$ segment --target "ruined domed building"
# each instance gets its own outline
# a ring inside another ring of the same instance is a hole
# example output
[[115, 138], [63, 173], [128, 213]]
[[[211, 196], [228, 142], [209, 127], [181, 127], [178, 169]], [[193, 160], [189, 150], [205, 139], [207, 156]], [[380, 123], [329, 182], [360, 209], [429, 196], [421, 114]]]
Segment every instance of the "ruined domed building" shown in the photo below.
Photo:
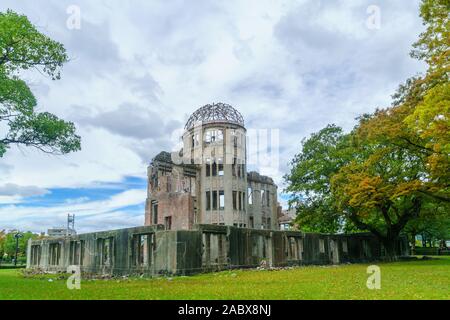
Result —
[[272, 179], [254, 172], [247, 172], [246, 149], [246, 130], [243, 116], [229, 104], [217, 103], [203, 106], [192, 114], [188, 120], [182, 137], [183, 147], [178, 153], [161, 152], [152, 161], [148, 169], [148, 196], [146, 204], [145, 225], [164, 225], [165, 230], [190, 230], [197, 224], [223, 225], [247, 228], [266, 229], [278, 229], [277, 219], [279, 208], [277, 197], [277, 188]]
[[[182, 136], [183, 148], [175, 153], [162, 152], [155, 156], [148, 169], [148, 189], [145, 213], [145, 226], [80, 234], [69, 234], [28, 241], [27, 258], [27, 268], [49, 272], [68, 272], [68, 267], [92, 274], [127, 275], [149, 275], [190, 274], [224, 269], [262, 266], [269, 267], [315, 264], [330, 264], [376, 260], [384, 255], [384, 247], [372, 234], [321, 234], [287, 230], [286, 221], [282, 221], [283, 230], [279, 230], [278, 218], [280, 210], [277, 200], [277, 188], [272, 179], [247, 170], [246, 128], [241, 114], [229, 105], [220, 103], [204, 106], [193, 113], [187, 122]], [[398, 242], [396, 248], [400, 255], [408, 255], [407, 238]]]

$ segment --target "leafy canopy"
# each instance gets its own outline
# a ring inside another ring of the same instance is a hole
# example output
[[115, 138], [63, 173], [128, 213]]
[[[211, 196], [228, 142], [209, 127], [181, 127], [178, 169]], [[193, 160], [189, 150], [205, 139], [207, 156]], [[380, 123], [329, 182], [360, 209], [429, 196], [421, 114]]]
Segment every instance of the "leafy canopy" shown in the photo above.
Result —
[[[17, 231], [6, 232], [5, 230], [0, 230], [0, 260], [5, 256], [11, 258], [15, 256], [16, 244], [16, 240], [15, 235]], [[26, 257], [27, 244], [29, 239], [35, 239], [39, 238], [39, 235], [28, 231], [26, 232], [19, 232], [23, 235], [18, 239], [18, 257]]]
[[411, 56], [424, 60], [429, 66], [426, 76], [409, 78], [393, 96], [393, 106], [378, 110], [371, 114], [362, 116], [353, 131], [345, 135], [340, 128], [329, 126], [303, 143], [303, 151], [293, 159], [291, 173], [285, 177], [289, 185], [287, 190], [293, 194], [291, 204], [296, 205], [299, 215], [297, 221], [308, 227], [327, 229], [331, 221], [346, 226], [352, 225], [358, 229], [371, 231], [383, 242], [389, 256], [393, 254], [394, 242], [408, 223], [418, 219], [435, 219], [437, 210], [428, 210], [437, 206], [448, 215], [450, 199], [450, 90], [449, 79], [450, 25], [449, 20], [450, 0], [423, 0], [421, 8], [421, 15], [427, 28], [414, 46]]
[[61, 67], [68, 59], [64, 46], [38, 31], [26, 17], [9, 10], [5, 13], [0, 13], [0, 125], [6, 129], [5, 135], [0, 138], [0, 158], [6, 152], [10, 145], [15, 144], [35, 147], [44, 152], [56, 154], [64, 154], [74, 151], [80, 150], [80, 138], [75, 132], [75, 127], [73, 123], [62, 120], [48, 112], [36, 112], [37, 101], [27, 84], [20, 77], [22, 71], [29, 70], [36, 70], [54, 80], [59, 79]]
[[290, 205], [296, 208], [298, 214], [295, 222], [302, 227], [304, 231], [327, 232], [336, 232], [340, 230], [342, 226], [340, 216], [337, 212], [335, 205], [336, 201], [331, 191], [331, 177], [338, 172], [340, 168], [351, 159], [352, 155], [349, 151], [348, 144], [348, 135], [344, 134], [341, 128], [334, 125], [329, 125], [317, 133], [313, 133], [310, 138], [302, 140], [302, 151], [295, 156], [291, 163], [292, 168], [290, 173], [283, 178], [289, 183], [285, 191], [291, 194]]

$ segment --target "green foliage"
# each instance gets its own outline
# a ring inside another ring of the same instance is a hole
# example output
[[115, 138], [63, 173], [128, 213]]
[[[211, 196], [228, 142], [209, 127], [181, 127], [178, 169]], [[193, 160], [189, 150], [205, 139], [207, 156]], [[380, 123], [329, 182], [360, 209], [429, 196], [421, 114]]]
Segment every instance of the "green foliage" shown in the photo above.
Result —
[[349, 147], [349, 136], [344, 134], [341, 128], [334, 125], [330, 125], [316, 133], [312, 134], [310, 138], [302, 140], [302, 152], [296, 155], [291, 162], [292, 167], [291, 172], [284, 177], [288, 184], [288, 186], [285, 191], [291, 194], [290, 205], [296, 208], [297, 214], [295, 223], [304, 231], [317, 232], [335, 232], [343, 228], [342, 220], [335, 206], [336, 202], [331, 191], [330, 178], [338, 172], [340, 168], [352, 158], [351, 150]]
[[[0, 235], [0, 258], [7, 256], [9, 261], [11, 259], [15, 256], [16, 244], [16, 238], [14, 237], [17, 231], [12, 231], [7, 233], [4, 230]], [[19, 239], [18, 254], [18, 258], [22, 257], [22, 258], [26, 257], [27, 244], [29, 239], [35, 239], [39, 237], [38, 235], [28, 231], [29, 232], [21, 232], [22, 236]]]
[[51, 79], [60, 79], [60, 69], [68, 58], [65, 49], [63, 45], [51, 39], [37, 30], [31, 23], [26, 16], [18, 14], [9, 9], [6, 13], [0, 13], [0, 49], [2, 56], [0, 59], [0, 65], [4, 66], [6, 74], [12, 74], [17, 71], [30, 69], [36, 67], [53, 78]]
[[5, 125], [8, 129], [5, 136], [0, 138], [0, 158], [6, 152], [10, 145], [17, 144], [34, 147], [44, 152], [56, 154], [64, 154], [74, 151], [80, 150], [80, 138], [75, 132], [75, 127], [73, 123], [64, 121], [49, 113], [40, 113], [36, 112], [37, 101], [28, 86], [19, 76], [24, 70], [37, 70], [43, 74], [50, 76], [54, 80], [59, 79], [61, 67], [68, 59], [64, 46], [38, 31], [29, 21], [26, 17], [9, 10], [5, 13], [0, 13], [0, 123]]
[[449, 204], [443, 203], [428, 203], [422, 207], [421, 215], [417, 218], [412, 220], [405, 226], [404, 233], [408, 235], [411, 242], [414, 240], [417, 235], [421, 235], [424, 240], [435, 242], [439, 242], [443, 240], [450, 240], [450, 216], [447, 214], [450, 210]]
[[28, 146], [32, 146], [37, 148], [44, 152], [51, 153], [60, 153], [65, 154], [80, 149], [80, 139], [75, 133], [75, 128], [74, 124], [70, 122], [66, 122], [47, 112], [33, 114], [30, 116], [25, 116], [21, 115], [16, 117], [10, 124], [10, 132], [8, 136], [4, 141], [11, 143], [15, 142], [19, 142]]
[[450, 198], [450, 90], [448, 76], [450, 72], [450, 25], [449, 18], [450, 0], [422, 0], [421, 13], [426, 29], [414, 46], [412, 56], [426, 61], [429, 67], [426, 76], [410, 78], [402, 85], [394, 96], [392, 106], [361, 117], [355, 129], [347, 135], [332, 126], [322, 130], [303, 143], [303, 151], [293, 159], [291, 174], [285, 177], [289, 185], [287, 190], [293, 194], [292, 202], [300, 209], [298, 221], [315, 229], [334, 230], [330, 227], [330, 220], [337, 225], [341, 221], [347, 226], [352, 225], [359, 229], [368, 230], [378, 237], [385, 247], [388, 256], [394, 254], [393, 243], [408, 223], [412, 226], [422, 218], [430, 229], [439, 225], [433, 232], [445, 229], [437, 220], [437, 210], [428, 210], [434, 206], [445, 206], [443, 221], [448, 218]]
[[5, 230], [0, 230], [0, 260], [3, 257], [4, 253], [4, 245], [6, 238], [6, 234]]
[[420, 10], [420, 14], [427, 29], [419, 36], [419, 40], [413, 45], [414, 48], [411, 53], [411, 56], [417, 59], [424, 60], [429, 66], [428, 72], [429, 80], [433, 83], [437, 81], [449, 81], [448, 77], [450, 69], [450, 50], [449, 46], [450, 36], [450, 0], [423, 0]]

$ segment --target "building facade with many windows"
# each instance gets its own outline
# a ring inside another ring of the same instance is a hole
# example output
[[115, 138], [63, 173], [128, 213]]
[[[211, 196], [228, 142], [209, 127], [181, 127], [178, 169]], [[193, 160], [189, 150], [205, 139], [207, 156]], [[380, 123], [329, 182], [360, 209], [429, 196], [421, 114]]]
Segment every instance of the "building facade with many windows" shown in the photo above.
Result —
[[[183, 149], [175, 153], [161, 152], [155, 156], [148, 168], [148, 191], [145, 214], [145, 226], [75, 235], [61, 232], [58, 236], [28, 241], [27, 256], [27, 268], [47, 272], [66, 272], [68, 267], [79, 266], [80, 271], [94, 274], [155, 276], [162, 275], [183, 275], [245, 267], [281, 267], [312, 264], [333, 264], [349, 262], [368, 262], [385, 255], [384, 247], [375, 236], [368, 234], [337, 235], [306, 233], [284, 229], [291, 226], [285, 220], [277, 221], [283, 217], [277, 198], [277, 188], [272, 179], [254, 172], [247, 172], [246, 154], [247, 150], [246, 133], [242, 117], [231, 105], [215, 104], [202, 107], [189, 118], [183, 136]], [[397, 240], [396, 249], [399, 255], [409, 255], [407, 237]]]
[[239, 112], [230, 105], [219, 103], [203, 106], [192, 114], [186, 124], [183, 136], [183, 149], [176, 153], [160, 152], [152, 161], [148, 169], [148, 195], [146, 203], [145, 225], [164, 225], [166, 230], [190, 230], [197, 224], [226, 225], [259, 229], [278, 229], [278, 217], [280, 209], [277, 199], [277, 188], [272, 179], [254, 172], [247, 172], [246, 131], [243, 118]]

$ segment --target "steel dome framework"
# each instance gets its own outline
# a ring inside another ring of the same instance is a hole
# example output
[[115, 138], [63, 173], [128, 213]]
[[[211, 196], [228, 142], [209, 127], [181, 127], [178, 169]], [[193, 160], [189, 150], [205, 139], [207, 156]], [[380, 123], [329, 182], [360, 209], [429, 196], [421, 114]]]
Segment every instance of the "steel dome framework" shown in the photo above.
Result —
[[231, 105], [223, 103], [215, 103], [213, 104], [208, 104], [200, 108], [193, 113], [189, 118], [185, 126], [185, 130], [188, 130], [192, 128], [198, 123], [202, 123], [227, 122], [239, 125], [244, 127], [244, 120], [241, 114], [234, 108]]

